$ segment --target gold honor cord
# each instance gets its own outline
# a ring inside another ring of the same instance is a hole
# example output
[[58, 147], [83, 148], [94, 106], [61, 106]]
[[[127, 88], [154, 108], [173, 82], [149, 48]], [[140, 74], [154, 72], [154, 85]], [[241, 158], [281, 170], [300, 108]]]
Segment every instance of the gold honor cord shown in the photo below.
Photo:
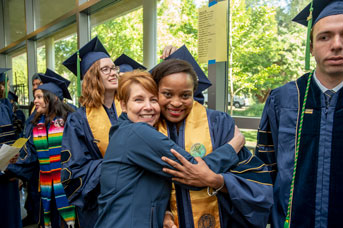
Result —
[[[312, 71], [309, 76], [307, 83], [303, 104], [301, 112], [297, 141], [296, 149], [295, 153], [294, 166], [290, 191], [288, 206], [287, 210], [287, 214], [284, 225], [284, 228], [289, 228], [290, 226], [290, 213], [292, 205], [292, 201], [294, 192], [294, 186], [298, 156], [300, 144], [302, 128], [303, 124], [303, 118], [304, 116], [308, 93], [311, 80], [313, 73]], [[312, 15], [313, 9], [313, 1], [311, 1], [309, 16], [307, 19], [308, 23], [307, 30], [307, 40], [306, 44], [305, 63], [305, 70], [308, 71], [310, 70], [310, 37], [312, 26], [313, 19]]]
[[80, 98], [81, 94], [81, 77], [80, 66], [80, 62], [79, 51], [77, 51], [77, 93], [78, 99]]
[[8, 84], [7, 72], [4, 73], [5, 77], [5, 98], [8, 98], [8, 88], [7, 84]]

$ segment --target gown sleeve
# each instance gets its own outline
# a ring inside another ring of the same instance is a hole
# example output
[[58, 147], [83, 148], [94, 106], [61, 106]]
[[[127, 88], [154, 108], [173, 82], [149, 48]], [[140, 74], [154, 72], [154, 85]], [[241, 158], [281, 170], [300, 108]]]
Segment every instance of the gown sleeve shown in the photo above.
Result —
[[278, 144], [276, 135], [277, 135], [278, 122], [277, 119], [277, 110], [275, 107], [275, 100], [274, 91], [272, 91], [266, 102], [263, 112], [258, 131], [257, 138], [257, 145], [255, 153], [257, 157], [259, 157], [266, 165], [271, 174], [274, 183], [276, 177], [277, 165], [276, 160], [277, 148], [277, 144]]
[[29, 181], [33, 179], [37, 179], [36, 176], [38, 175], [39, 169], [39, 164], [36, 150], [33, 141], [32, 131], [33, 129], [33, 125], [31, 122], [32, 118], [29, 118], [25, 125], [24, 136], [24, 137], [29, 139], [22, 149], [20, 150], [18, 159], [16, 163], [15, 164], [11, 164], [8, 166], [8, 170], [12, 175], [21, 179], [25, 181]]
[[87, 121], [80, 111], [78, 111], [69, 115], [66, 122], [63, 135], [62, 143], [61, 162], [62, 166], [61, 175], [61, 181], [65, 189], [66, 194], [70, 203], [81, 208], [89, 209], [96, 205], [97, 197], [99, 193], [100, 171], [101, 165], [103, 160], [99, 151], [96, 145], [86, 122]]
[[[171, 178], [170, 174], [168, 174], [162, 171], [163, 167], [173, 168], [160, 159], [164, 156], [180, 163], [169, 150], [174, 149], [178, 152], [190, 162], [196, 164], [197, 162], [192, 155], [191, 155], [166, 136], [147, 125], [142, 123], [135, 123], [133, 129], [132, 134], [128, 137], [129, 141], [126, 141], [125, 145], [129, 147], [128, 159], [133, 163], [144, 168], [145, 169], [162, 176]], [[227, 170], [227, 166], [221, 165], [217, 165], [220, 163], [225, 164], [234, 164], [239, 160], [231, 145], [225, 144], [212, 153], [212, 155], [204, 159], [210, 169], [218, 173]], [[118, 137], [115, 134], [114, 137]]]
[[[222, 213], [222, 218], [224, 226], [231, 226], [235, 223], [239, 227], [264, 227], [267, 225], [269, 214], [273, 201], [273, 193], [270, 174], [268, 169], [262, 161], [251, 153], [246, 147], [243, 147], [238, 154], [238, 162], [227, 171], [222, 173], [228, 193], [220, 192], [218, 195], [218, 200]], [[209, 112], [214, 148], [215, 148], [228, 142], [233, 138], [235, 125], [233, 119], [225, 113], [215, 111]]]

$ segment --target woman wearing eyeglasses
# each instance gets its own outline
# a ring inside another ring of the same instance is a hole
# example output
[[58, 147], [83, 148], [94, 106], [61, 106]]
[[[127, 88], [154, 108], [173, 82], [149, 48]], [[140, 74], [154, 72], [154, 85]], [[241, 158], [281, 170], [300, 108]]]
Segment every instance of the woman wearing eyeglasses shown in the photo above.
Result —
[[[82, 85], [82, 94], [79, 101], [81, 106], [77, 111], [68, 117], [64, 131], [64, 135], [62, 143], [62, 166], [61, 179], [70, 203], [76, 206], [80, 224], [81, 227], [93, 227], [98, 214], [97, 197], [99, 193], [99, 183], [101, 163], [105, 154], [109, 139], [109, 133], [110, 127], [116, 123], [121, 111], [119, 103], [116, 98], [116, 91], [118, 87], [118, 81], [119, 67], [115, 66], [109, 55], [97, 37], [96, 37], [79, 50], [80, 66]], [[77, 76], [77, 53], [68, 58], [63, 64]]]

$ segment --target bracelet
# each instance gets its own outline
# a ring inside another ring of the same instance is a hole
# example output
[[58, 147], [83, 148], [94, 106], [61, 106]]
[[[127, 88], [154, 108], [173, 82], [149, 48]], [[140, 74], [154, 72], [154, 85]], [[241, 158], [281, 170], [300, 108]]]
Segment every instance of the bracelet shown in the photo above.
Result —
[[172, 212], [167, 210], [166, 212], [165, 210], [165, 215], [167, 215], [167, 214], [171, 216], [174, 221], [174, 216]]
[[207, 187], [207, 192], [209, 196], [213, 196], [217, 195], [217, 194], [225, 185], [225, 181], [223, 181], [223, 184], [217, 189], [211, 192], [210, 191], [210, 187]]

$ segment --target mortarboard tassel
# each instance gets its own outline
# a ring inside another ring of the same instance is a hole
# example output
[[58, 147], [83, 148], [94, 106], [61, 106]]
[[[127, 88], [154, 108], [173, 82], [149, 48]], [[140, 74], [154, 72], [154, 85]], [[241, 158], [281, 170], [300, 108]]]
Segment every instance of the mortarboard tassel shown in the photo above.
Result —
[[307, 30], [307, 38], [306, 45], [305, 62], [305, 70], [308, 71], [310, 70], [310, 39], [312, 27], [312, 23], [313, 19], [312, 15], [313, 9], [313, 1], [312, 1], [310, 6], [310, 10], [309, 15], [307, 19], [308, 23]]
[[81, 75], [80, 70], [80, 62], [79, 51], [77, 51], [77, 95], [79, 99], [81, 95], [81, 83], [80, 76], [81, 78], [80, 73]]

